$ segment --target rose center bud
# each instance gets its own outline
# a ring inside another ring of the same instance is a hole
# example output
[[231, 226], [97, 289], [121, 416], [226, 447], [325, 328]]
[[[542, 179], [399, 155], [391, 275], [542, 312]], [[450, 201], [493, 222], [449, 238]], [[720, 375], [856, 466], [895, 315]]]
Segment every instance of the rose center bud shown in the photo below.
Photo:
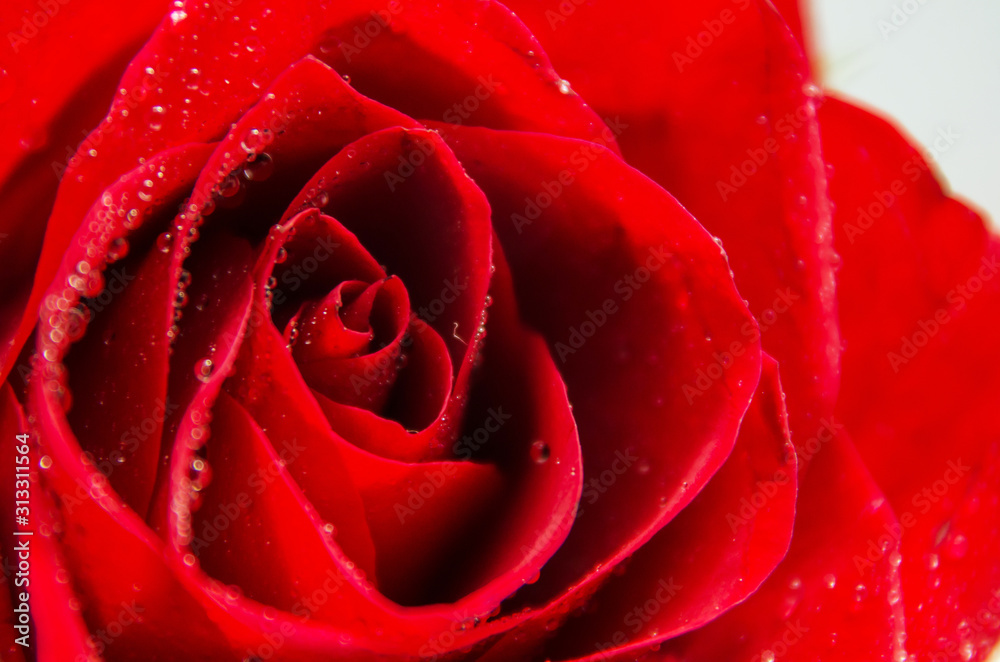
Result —
[[310, 387], [335, 402], [365, 409], [380, 414], [384, 411], [400, 372], [407, 359], [406, 335], [409, 313], [409, 300], [404, 286], [398, 278], [390, 277], [370, 284], [356, 280], [342, 282], [321, 301], [304, 303], [284, 328], [284, 336], [304, 378]]
[[337, 433], [355, 441], [371, 437], [368, 426], [378, 420], [398, 427], [399, 432], [424, 430], [440, 417], [454, 382], [446, 342], [412, 311], [411, 295], [400, 275], [391, 275], [361, 244], [357, 238], [335, 219], [309, 210], [273, 233], [257, 275], [261, 283], [267, 282], [264, 298], [270, 307], [270, 315], [302, 377]]

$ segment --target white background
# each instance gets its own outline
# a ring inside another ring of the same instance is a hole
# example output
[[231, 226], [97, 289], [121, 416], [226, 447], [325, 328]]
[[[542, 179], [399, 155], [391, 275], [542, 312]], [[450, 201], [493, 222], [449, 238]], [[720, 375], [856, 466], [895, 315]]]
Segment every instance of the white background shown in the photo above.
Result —
[[811, 22], [815, 53], [821, 80], [826, 87], [869, 105], [894, 118], [906, 132], [929, 150], [939, 130], [950, 130], [959, 136], [951, 147], [936, 155], [936, 161], [955, 194], [988, 214], [995, 228], [1000, 228], [1000, 0], [811, 0]]

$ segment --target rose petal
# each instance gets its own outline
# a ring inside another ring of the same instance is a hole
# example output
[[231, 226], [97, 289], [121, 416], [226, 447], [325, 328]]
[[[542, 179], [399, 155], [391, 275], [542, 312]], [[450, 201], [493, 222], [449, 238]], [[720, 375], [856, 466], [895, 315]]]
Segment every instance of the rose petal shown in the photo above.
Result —
[[811, 12], [808, 4], [797, 0], [773, 0], [773, 4], [777, 8], [803, 50], [808, 56], [811, 52], [811, 41], [808, 26]]
[[[375, 293], [379, 291], [382, 281], [375, 284], [369, 284], [362, 281], [353, 280], [341, 282], [319, 303], [303, 303], [285, 327], [282, 335], [290, 346], [297, 343], [300, 333], [300, 325], [304, 317], [312, 322], [312, 327], [308, 331], [308, 338], [317, 344], [316, 348], [307, 346], [300, 350], [317, 358], [344, 358], [366, 353], [374, 337], [368, 319]], [[344, 298], [353, 305], [360, 301], [365, 310], [360, 314], [349, 317], [344, 309]], [[364, 294], [368, 295], [363, 299], [359, 298]]]
[[863, 110], [831, 98], [820, 109], [826, 155], [832, 167], [831, 196], [836, 206], [835, 226], [838, 249], [844, 257], [839, 298], [842, 327], [845, 339], [843, 393], [838, 406], [865, 462], [905, 526], [902, 538], [903, 597], [907, 608], [908, 651], [932, 656], [958, 653], [969, 659], [983, 660], [997, 640], [994, 592], [1000, 584], [1000, 526], [1000, 477], [997, 473], [1000, 433], [994, 412], [999, 394], [994, 377], [1000, 365], [993, 334], [1000, 320], [1000, 281], [997, 277], [1000, 245], [977, 213], [949, 196], [923, 157], [890, 124]]
[[[0, 25], [9, 26], [6, 35], [13, 54], [0, 71], [0, 153], [0, 280], [5, 284], [0, 296], [0, 379], [5, 379], [27, 334], [15, 339], [20, 323], [28, 330], [36, 321], [33, 307], [30, 313], [26, 312], [47, 221], [60, 179], [77, 152], [85, 153], [100, 147], [100, 133], [85, 142], [87, 132], [100, 122], [116, 89], [116, 85], [129, 60], [163, 16], [166, 1], [124, 4], [115, 8], [115, 21], [108, 21], [107, 3], [87, 1], [41, 7], [36, 1], [6, 1], [0, 9]], [[74, 57], [66, 57], [69, 48]]]
[[776, 362], [765, 356], [760, 384], [742, 426], [732, 455], [692, 503], [642, 547], [593, 598], [595, 609], [561, 627], [545, 651], [552, 660], [575, 659], [592, 661], [630, 658], [659, 643], [702, 626], [751, 596], [785, 555], [791, 540], [796, 498], [796, 457], [789, 435]]
[[[79, 601], [69, 583], [70, 578], [52, 538], [51, 503], [40, 482], [38, 448], [33, 441], [22, 409], [9, 385], [5, 383], [0, 387], [0, 457], [3, 468], [0, 496], [10, 506], [2, 511], [0, 521], [3, 531], [2, 539], [4, 575], [0, 585], [0, 627], [3, 631], [3, 660], [23, 662], [22, 652], [33, 651], [36, 662], [57, 662], [68, 659], [89, 659], [94, 652], [88, 642], [89, 634], [79, 611]], [[29, 614], [32, 619], [26, 640], [31, 649], [14, 642], [25, 634], [13, 628], [22, 612], [13, 613], [13, 604], [22, 604], [24, 595], [28, 596]], [[28, 523], [15, 522], [15, 514], [27, 513]], [[18, 447], [28, 445], [28, 453], [22, 453]], [[30, 465], [17, 461], [25, 457], [30, 460]], [[27, 571], [18, 566], [27, 561]], [[23, 490], [29, 494], [27, 498], [19, 493]], [[23, 510], [15, 505], [27, 503]], [[59, 637], [49, 636], [58, 631]]]
[[[754, 324], [736, 293], [718, 246], [670, 196], [600, 146], [551, 136], [442, 126], [441, 131], [490, 200], [495, 230], [510, 261], [519, 308], [527, 321], [541, 331], [562, 368], [584, 449], [584, 479], [596, 496], [536, 585], [522, 592], [529, 602], [555, 599], [568, 590], [579, 593], [640, 547], [695, 496], [728, 456], [760, 372], [758, 344], [740, 345], [740, 326]], [[721, 384], [701, 390], [695, 383], [709, 364], [718, 368]], [[737, 347], [741, 356], [722, 369], [712, 355]], [[631, 471], [637, 474], [627, 481], [619, 474]], [[531, 214], [532, 203], [545, 209]]]
[[[173, 323], [175, 297], [171, 257], [155, 247], [157, 227], [151, 231], [133, 233], [115, 244], [130, 253], [125, 259], [109, 266], [101, 275], [88, 261], [81, 262], [89, 271], [83, 276], [77, 268], [77, 277], [92, 282], [97, 289], [91, 291], [84, 310], [90, 319], [82, 338], [72, 346], [65, 360], [73, 402], [67, 420], [82, 449], [109, 480], [113, 489], [138, 513], [145, 515], [152, 495], [161, 453], [161, 438], [165, 419], [176, 407], [167, 398], [168, 362], [168, 331]], [[130, 182], [132, 190], [146, 190], [139, 181]], [[132, 176], [145, 180], [146, 174], [139, 172]]]
[[[191, 145], [164, 153], [135, 170], [108, 189], [87, 216], [77, 244], [65, 256], [57, 278], [44, 302], [38, 337], [38, 353], [44, 360], [35, 371], [43, 394], [39, 404], [60, 433], [41, 442], [63, 448], [75, 465], [84, 451], [110, 476], [125, 503], [145, 517], [160, 457], [160, 431], [167, 407], [164, 389], [166, 351], [164, 322], [172, 312], [173, 291], [168, 282], [177, 278], [159, 254], [145, 255], [189, 186], [212, 147], [203, 145]], [[133, 372], [138, 381], [97, 369], [91, 359], [101, 356], [100, 365], [116, 365]], [[108, 265], [128, 250], [132, 242], [137, 245], [133, 258], [107, 273]], [[64, 407], [70, 406], [74, 389], [78, 389], [82, 407], [68, 419]], [[65, 365], [65, 355], [81, 337], [86, 340]], [[148, 310], [140, 325], [131, 314], [140, 306]], [[85, 336], [89, 317], [95, 317], [95, 336]], [[145, 182], [161, 182], [154, 198]], [[81, 301], [84, 294], [92, 297], [89, 306]], [[80, 425], [79, 441], [72, 426]], [[73, 370], [67, 383], [67, 365]]]
[[533, 28], [560, 71], [601, 115], [610, 119], [626, 160], [670, 191], [725, 246], [738, 288], [760, 325], [747, 327], [744, 344], [760, 335], [763, 348], [781, 363], [793, 436], [807, 437], [831, 411], [837, 391], [840, 343], [836, 321], [832, 239], [814, 101], [817, 90], [809, 84], [808, 66], [797, 43], [770, 3], [756, 0], [715, 0], [693, 3], [638, 0], [625, 5], [611, 0], [599, 0], [582, 5], [564, 4], [554, 9], [546, 4], [512, 0], [510, 6]]
[[[213, 408], [212, 440], [206, 447], [204, 471], [213, 470], [212, 482], [205, 489], [204, 503], [192, 516], [193, 539], [190, 549], [198, 558], [204, 571], [215, 580], [235, 586], [252, 599], [290, 612], [332, 575], [341, 585], [349, 575], [358, 581], [365, 581], [363, 573], [339, 574], [329, 548], [333, 535], [324, 532], [321, 517], [296, 487], [290, 472], [302, 475], [304, 470], [293, 465], [309, 458], [304, 439], [283, 439], [279, 445], [269, 440], [247, 412], [229, 395], [221, 393]], [[352, 606], [343, 606], [351, 591], [344, 590], [335, 599], [318, 606], [316, 617], [352, 630], [360, 625]], [[358, 554], [358, 569], [371, 567], [373, 562]], [[318, 465], [331, 472], [330, 465]]]
[[595, 141], [617, 150], [615, 142], [599, 119], [556, 73], [533, 35], [505, 5], [497, 2], [458, 2], [445, 5], [429, 2], [410, 2], [385, 5], [362, 1], [344, 12], [351, 17], [332, 26], [321, 38], [317, 56], [348, 77], [362, 93], [418, 119], [495, 128], [542, 132]]
[[[490, 233], [487, 204], [443, 141], [432, 131], [395, 128], [376, 132], [352, 144], [320, 169], [288, 209], [297, 210], [314, 200], [323, 213], [336, 217], [384, 266], [405, 283], [417, 323], [425, 324], [445, 341], [456, 372], [450, 407], [458, 407], [467, 386], [473, 360], [483, 331], [485, 303], [490, 274]], [[423, 439], [426, 457], [440, 451], [454, 429], [447, 411], [441, 411]], [[403, 372], [415, 372], [415, 365]]]
[[[875, 659], [898, 659], [906, 641], [898, 564], [891, 561], [899, 547], [890, 532], [901, 525], [861, 463], [847, 436], [827, 431], [801, 482], [794, 533], [788, 555], [754, 595], [721, 617], [698, 630], [664, 644], [650, 659], [680, 661], [769, 658], [840, 660]], [[861, 563], [871, 545], [878, 554]]]
[[[358, 294], [358, 298], [342, 309], [340, 285], [328, 298], [311, 309], [308, 315], [298, 323], [298, 336], [292, 347], [292, 354], [307, 384], [334, 401], [381, 413], [399, 376], [399, 357], [403, 356], [402, 344], [408, 325], [410, 308], [405, 286], [398, 278], [393, 277], [372, 284]], [[339, 345], [347, 324], [359, 328], [367, 328], [365, 345], [347, 353]], [[435, 419], [448, 395], [446, 391], [429, 413], [429, 418], [414, 427], [422, 427]], [[375, 305], [375, 315], [383, 319], [377, 336], [368, 321]], [[450, 370], [443, 382], [450, 387]], [[363, 286], [359, 281], [349, 281]]]
[[[489, 520], [491, 530], [512, 531], [503, 544], [481, 545], [492, 555], [504, 555], [495, 561], [479, 552], [475, 556], [474, 572], [462, 573], [475, 580], [486, 574], [487, 584], [451, 604], [411, 611], [400, 609], [375, 592], [374, 586], [357, 586], [358, 597], [344, 585], [338, 592], [354, 612], [364, 613], [368, 623], [380, 623], [404, 649], [426, 645], [427, 632], [449, 632], [458, 625], [453, 614], [462, 614], [461, 621], [486, 618], [512, 590], [532, 577], [563, 540], [579, 490], [579, 455], [565, 394], [554, 370], [550, 368], [526, 391], [522, 380], [516, 384], [525, 394], [514, 400], [526, 421], [507, 428], [520, 437], [519, 474], [526, 483], [513, 503], [504, 503], [503, 518]], [[398, 541], [400, 535], [423, 537], [420, 528], [400, 527], [408, 521], [394, 521], [383, 508], [387, 493], [397, 501], [406, 494], [415, 476], [423, 476], [423, 471], [444, 471], [445, 465], [437, 463], [405, 466], [363, 453], [324, 430], [306, 401], [304, 384], [295, 384], [296, 372], [276, 330], [266, 326], [255, 329], [244, 345], [247, 359], [237, 366], [231, 393], [242, 399], [260, 426], [267, 429], [272, 442], [281, 448], [283, 439], [308, 440], [295, 462], [288, 462], [287, 469], [323, 520], [332, 501], [328, 496], [331, 486], [328, 471], [316, 472], [314, 468], [348, 467], [358, 488], [372, 500], [364, 505], [368, 512], [379, 516], [369, 520], [377, 541]], [[461, 471], [462, 478], [451, 490], [479, 475], [477, 489], [463, 498], [488, 504], [492, 478], [483, 482], [483, 468], [470, 465], [472, 472]], [[545, 440], [561, 461], [541, 466], [526, 451], [535, 439]], [[437, 527], [454, 525], [447, 519], [465, 517], [459, 504], [441, 499], [422, 516], [431, 518], [447, 509], [451, 514], [437, 523]], [[239, 376], [267, 373], [271, 378], [257, 382], [255, 401], [245, 400], [251, 389], [242, 389]], [[547, 355], [537, 343], [528, 355], [537, 362]], [[444, 646], [449, 649], [466, 642], [454, 637]], [[493, 631], [478, 635], [469, 629], [469, 644]], [[390, 554], [400, 554], [412, 546], [399, 544]], [[525, 430], [528, 421], [537, 421], [538, 430]], [[526, 503], [531, 503], [532, 518], [525, 518]], [[444, 586], [463, 586], [454, 577]], [[499, 380], [506, 391], [513, 383]], [[552, 525], [553, 512], [562, 524]], [[524, 353], [524, 339], [515, 344]], [[505, 363], [515, 365], [508, 356]]]
[[[397, 343], [397, 356], [408, 363], [396, 388], [392, 411], [376, 413], [338, 402], [316, 392], [316, 399], [337, 433], [361, 447], [386, 457], [406, 461], [417, 461], [428, 457], [438, 427], [429, 423], [440, 416], [451, 393], [453, 372], [447, 346], [435, 331], [408, 310], [411, 344], [404, 349]], [[385, 272], [361, 245], [357, 238], [337, 221], [310, 208], [280, 226], [281, 231], [270, 235], [256, 265], [259, 290], [266, 294], [266, 284], [273, 281], [269, 296], [274, 307], [272, 315], [279, 326], [287, 315], [285, 311], [310, 298], [318, 298], [335, 283], [354, 278], [384, 279]], [[366, 373], [363, 360], [354, 362], [355, 373], [345, 375], [343, 388], [368, 388], [386, 373], [385, 367], [396, 367], [387, 361], [393, 352], [383, 353], [383, 362]], [[400, 421], [423, 421], [418, 434], [410, 434]], [[266, 322], [266, 304], [262, 299], [258, 305], [257, 324]], [[286, 324], [285, 340], [289, 340]]]

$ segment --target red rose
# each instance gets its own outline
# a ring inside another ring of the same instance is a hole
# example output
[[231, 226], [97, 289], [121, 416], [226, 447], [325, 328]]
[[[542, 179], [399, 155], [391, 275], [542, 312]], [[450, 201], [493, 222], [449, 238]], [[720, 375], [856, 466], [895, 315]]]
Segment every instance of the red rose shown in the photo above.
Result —
[[11, 48], [22, 60], [1, 115], [17, 148], [3, 151], [4, 386], [0, 398], [4, 551], [10, 582], [0, 598], [12, 660], [552, 660], [893, 659], [984, 659], [997, 636], [998, 478], [992, 371], [998, 353], [982, 337], [996, 311], [996, 243], [973, 212], [947, 197], [924, 162], [891, 127], [811, 86], [796, 11], [751, 0], [633, 5], [512, 3], [514, 12], [494, 2], [299, 2], [288, 8], [251, 0], [126, 7], [111, 20], [100, 3], [52, 1], [2, 10]]

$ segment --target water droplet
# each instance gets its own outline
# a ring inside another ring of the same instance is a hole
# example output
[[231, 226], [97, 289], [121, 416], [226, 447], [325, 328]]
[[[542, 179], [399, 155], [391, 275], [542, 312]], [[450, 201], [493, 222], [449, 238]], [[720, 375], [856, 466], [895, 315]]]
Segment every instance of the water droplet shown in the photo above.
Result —
[[539, 464], [543, 464], [548, 461], [550, 454], [550, 448], [546, 442], [539, 440], [532, 443], [530, 454], [533, 461]]
[[127, 239], [123, 237], [118, 237], [110, 243], [106, 257], [107, 261], [111, 263], [115, 262], [127, 256], [129, 249], [129, 244]]
[[560, 79], [557, 84], [560, 93], [566, 95], [573, 93], [570, 83], [564, 79]]
[[837, 581], [836, 576], [831, 573], [824, 576], [824, 582], [827, 587], [831, 589], [835, 588]]
[[272, 158], [266, 153], [262, 153], [253, 160], [247, 163], [244, 167], [244, 176], [251, 181], [263, 181], [269, 178], [273, 174], [274, 168], [274, 164]]
[[241, 148], [249, 154], [256, 154], [258, 148], [262, 146], [261, 130], [252, 127], [247, 133], [241, 142]]
[[932, 553], [927, 556], [927, 568], [930, 570], [935, 570], [939, 567], [940, 561], [940, 557], [936, 554]]
[[209, 358], [205, 358], [196, 364], [195, 369], [195, 375], [202, 383], [209, 381], [212, 375], [214, 368], [213, 361]]
[[49, 469], [52, 465], [52, 460], [50, 456], [45, 455], [40, 458], [39, 462], [39, 466], [43, 469]]
[[173, 25], [176, 25], [187, 18], [187, 13], [180, 9], [170, 12], [170, 18]]
[[231, 173], [219, 184], [219, 191], [222, 197], [226, 198], [230, 198], [236, 195], [239, 191], [241, 187], [240, 182], [236, 176]]
[[898, 551], [894, 551], [889, 555], [888, 560], [890, 564], [893, 568], [897, 568], [901, 565], [902, 561], [902, 555]]
[[168, 232], [164, 232], [157, 237], [156, 243], [157, 249], [164, 253], [168, 253], [171, 247], [173, 236]]
[[91, 271], [86, 278], [83, 292], [84, 296], [91, 298], [97, 297], [104, 289], [105, 282], [101, 273], [97, 271]]
[[157, 105], [152, 107], [147, 115], [147, 124], [150, 129], [154, 131], [158, 131], [162, 129], [166, 112], [165, 107]]
[[858, 583], [855, 588], [855, 600], [858, 602], [862, 602], [867, 598], [868, 594], [868, 588], [862, 583]]

